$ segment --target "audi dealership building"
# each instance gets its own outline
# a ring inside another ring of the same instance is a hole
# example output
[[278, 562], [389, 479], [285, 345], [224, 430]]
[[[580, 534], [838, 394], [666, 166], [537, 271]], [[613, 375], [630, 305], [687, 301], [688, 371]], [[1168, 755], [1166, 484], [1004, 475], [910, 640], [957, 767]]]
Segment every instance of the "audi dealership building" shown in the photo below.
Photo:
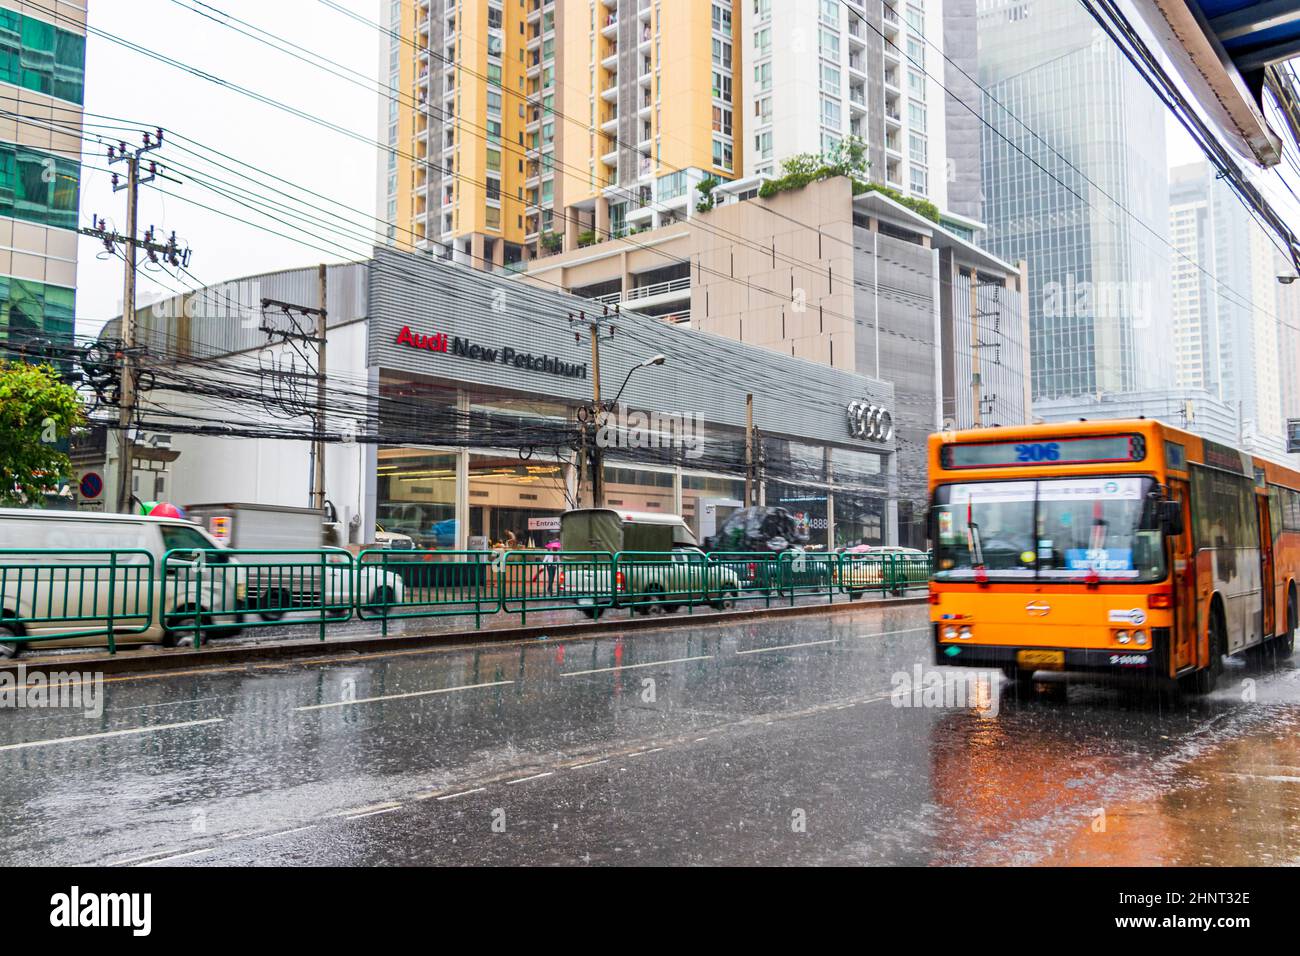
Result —
[[[898, 539], [898, 500], [924, 497], [923, 475], [900, 475], [896, 463], [894, 390], [891, 383], [627, 311], [618, 314], [589, 299], [416, 254], [379, 247], [370, 261], [328, 267], [326, 288], [325, 493], [342, 544], [371, 544], [377, 527], [410, 535], [418, 547], [443, 550], [487, 547], [510, 536], [537, 547], [555, 538], [560, 513], [581, 503], [579, 422], [587, 416], [599, 363], [601, 397], [618, 403], [602, 431], [606, 504], [627, 510], [681, 514], [702, 540], [745, 500], [747, 396], [751, 396], [759, 503], [786, 508], [807, 526], [812, 547], [925, 542]], [[309, 504], [318, 363], [312, 312], [321, 306], [317, 268], [242, 278], [142, 308], [137, 312], [137, 338], [146, 351], [139, 442], [132, 466], [137, 497], [187, 503], [220, 501], [303, 507]], [[144, 449], [162, 445], [178, 453], [162, 466]], [[109, 458], [106, 484], [112, 488], [118, 462]], [[101, 335], [116, 337], [117, 319]]]

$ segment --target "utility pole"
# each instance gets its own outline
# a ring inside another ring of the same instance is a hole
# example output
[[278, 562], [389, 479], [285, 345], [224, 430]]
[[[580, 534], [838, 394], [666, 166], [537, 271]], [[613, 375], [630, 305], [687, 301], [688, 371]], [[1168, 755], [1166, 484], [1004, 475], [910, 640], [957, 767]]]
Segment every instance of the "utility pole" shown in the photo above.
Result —
[[317, 314], [317, 357], [316, 428], [314, 460], [313, 485], [311, 495], [311, 508], [323, 512], [325, 504], [325, 472], [324, 463], [325, 447], [324, 438], [326, 426], [326, 360], [327, 338], [327, 267], [323, 262], [319, 265], [318, 278], [320, 307]]
[[598, 435], [604, 415], [601, 397], [601, 377], [599, 343], [600, 328], [598, 323], [594, 318], [589, 324], [591, 341], [593, 376], [593, 394], [594, 414], [592, 421], [594, 432], [589, 446], [592, 498], [592, 507], [602, 509], [605, 505], [605, 483], [603, 461], [603, 449], [599, 446]]
[[753, 393], [746, 395], [746, 411], [745, 480], [744, 501], [745, 507], [752, 507], [754, 503], [754, 494], [756, 485], [754, 471], [754, 438], [753, 415]]
[[111, 253], [121, 244], [125, 261], [122, 317], [118, 452], [119, 461], [116, 506], [118, 512], [129, 513], [131, 509], [133, 466], [133, 445], [131, 432], [137, 404], [136, 331], [136, 280], [138, 250], [143, 249], [155, 263], [159, 256], [174, 266], [188, 265], [191, 251], [179, 249], [174, 231], [167, 243], [155, 242], [152, 226], [143, 238], [137, 238], [138, 202], [139, 187], [162, 175], [156, 162], [149, 162], [147, 171], [142, 176], [142, 156], [163, 146], [163, 131], [158, 128], [153, 134], [144, 132], [142, 145], [131, 150], [124, 141], [108, 148], [108, 164], [126, 163], [125, 182], [118, 173], [113, 173], [111, 182], [114, 192], [127, 191], [126, 230], [124, 234], [107, 230], [104, 219], [93, 217], [93, 227], [78, 230], [82, 234], [100, 239]]
[[[303, 373], [280, 373], [294, 383], [304, 380], [314, 380], [316, 385], [314, 408], [306, 404], [304, 392], [295, 392], [293, 405], [295, 414], [312, 416], [313, 424], [311, 454], [311, 488], [309, 494], [309, 507], [323, 511], [325, 502], [324, 481], [324, 456], [326, 413], [326, 390], [327, 294], [327, 266], [320, 264], [318, 274], [320, 308], [314, 308], [266, 298], [261, 299], [261, 310], [278, 309], [288, 317], [292, 329], [276, 329], [264, 321], [260, 328], [270, 338], [278, 338], [283, 342], [297, 342], [316, 347], [315, 368], [310, 370], [310, 362], [300, 349], [296, 353], [306, 360], [310, 371]], [[311, 331], [306, 331], [295, 318], [295, 314], [314, 317], [315, 321]]]
[[977, 301], [978, 285], [978, 274], [976, 269], [972, 267], [970, 274], [971, 355], [972, 371], [971, 385], [973, 418], [972, 427], [982, 427], [982, 389], [980, 365], [980, 336], [978, 324], [978, 305]]

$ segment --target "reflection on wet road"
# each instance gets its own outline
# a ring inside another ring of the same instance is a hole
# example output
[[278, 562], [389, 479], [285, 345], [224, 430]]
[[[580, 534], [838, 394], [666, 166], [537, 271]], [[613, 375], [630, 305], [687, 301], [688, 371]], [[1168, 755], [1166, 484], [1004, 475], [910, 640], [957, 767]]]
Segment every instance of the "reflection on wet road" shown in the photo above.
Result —
[[1300, 861], [1300, 670], [1249, 663], [1232, 667], [1216, 696], [1178, 703], [1115, 687], [1072, 684], [1066, 698], [1003, 699], [992, 711], [894, 706], [893, 677], [930, 661], [924, 607], [911, 606], [770, 621], [695, 624], [591, 640], [360, 655], [323, 651], [320, 659], [155, 676], [108, 677], [102, 716], [53, 709], [9, 711], [0, 727], [0, 858], [9, 863], [229, 864], [476, 863], [1278, 863]]

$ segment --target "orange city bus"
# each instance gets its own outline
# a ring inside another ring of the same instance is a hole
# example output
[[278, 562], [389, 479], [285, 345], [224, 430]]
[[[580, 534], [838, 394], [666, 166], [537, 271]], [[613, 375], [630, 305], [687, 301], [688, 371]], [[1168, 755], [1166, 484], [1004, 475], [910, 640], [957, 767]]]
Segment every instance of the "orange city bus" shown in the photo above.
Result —
[[1284, 656], [1291, 654], [1297, 623], [1297, 580], [1300, 576], [1300, 473], [1153, 420], [1139, 419], [976, 429], [932, 435], [929, 440], [930, 533], [935, 553], [929, 598], [937, 664], [1001, 668], [1014, 680], [1028, 681], [1036, 671], [1138, 671], [1155, 681], [1176, 680], [1198, 693], [1212, 690], [1222, 669], [1222, 657], [1262, 646]]

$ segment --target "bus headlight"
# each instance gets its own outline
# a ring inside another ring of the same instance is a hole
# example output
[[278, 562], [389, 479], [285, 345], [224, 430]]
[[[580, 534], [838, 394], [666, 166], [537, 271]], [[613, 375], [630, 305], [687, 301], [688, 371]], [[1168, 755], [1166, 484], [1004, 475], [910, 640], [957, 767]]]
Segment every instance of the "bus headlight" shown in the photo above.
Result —
[[959, 638], [965, 640], [971, 639], [972, 635], [972, 630], [970, 626], [964, 626], [960, 628], [959, 634]]
[[947, 626], [943, 632], [943, 637], [948, 640], [954, 640], [958, 638], [958, 629], [952, 626]]
[[1121, 630], [1116, 633], [1116, 640], [1121, 644], [1128, 644], [1130, 641], [1130, 636], [1128, 631]]
[[1141, 645], [1146, 645], [1147, 641], [1147, 636], [1145, 632], [1141, 630], [1138, 630], [1133, 633], [1133, 639], [1136, 644]]

